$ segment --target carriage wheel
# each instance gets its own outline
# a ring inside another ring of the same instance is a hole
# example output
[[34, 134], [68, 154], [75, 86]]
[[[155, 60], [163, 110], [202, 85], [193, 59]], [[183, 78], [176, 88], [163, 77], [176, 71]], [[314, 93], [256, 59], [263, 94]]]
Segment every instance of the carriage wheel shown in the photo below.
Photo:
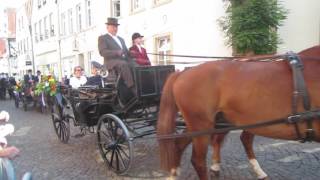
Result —
[[97, 130], [98, 145], [99, 147], [100, 153], [106, 164], [114, 171], [118, 174], [125, 174], [130, 168], [131, 164], [133, 160], [133, 144], [128, 130], [124, 123], [116, 116], [112, 114], [104, 114], [99, 120]]
[[62, 143], [68, 143], [68, 141], [70, 137], [70, 127], [69, 118], [62, 113], [58, 104], [54, 104], [52, 108], [52, 120], [55, 131], [59, 139]]

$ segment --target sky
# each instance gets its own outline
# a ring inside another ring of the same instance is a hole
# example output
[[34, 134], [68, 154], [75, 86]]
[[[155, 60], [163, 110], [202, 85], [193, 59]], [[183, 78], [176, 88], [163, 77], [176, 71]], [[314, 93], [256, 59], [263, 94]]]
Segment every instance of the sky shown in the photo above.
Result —
[[0, 4], [1, 8], [5, 8], [10, 7], [17, 8], [25, 1], [23, 0], [0, 0]]

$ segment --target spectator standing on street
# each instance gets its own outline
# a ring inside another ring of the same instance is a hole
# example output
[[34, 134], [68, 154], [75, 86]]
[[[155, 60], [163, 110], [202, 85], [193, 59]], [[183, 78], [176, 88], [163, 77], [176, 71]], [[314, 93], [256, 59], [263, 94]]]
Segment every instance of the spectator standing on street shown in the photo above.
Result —
[[150, 61], [147, 55], [146, 50], [143, 46], [142, 48], [143, 38], [145, 36], [143, 36], [138, 33], [134, 33], [132, 36], [132, 43], [133, 43], [132, 47], [129, 48], [130, 55], [138, 65], [144, 66], [147, 65], [151, 65]]
[[76, 66], [74, 69], [74, 73], [73, 77], [70, 78], [70, 82], [69, 83], [72, 88], [78, 88], [82, 85], [83, 85], [87, 82], [87, 78], [86, 77], [82, 75], [82, 67], [80, 66]]

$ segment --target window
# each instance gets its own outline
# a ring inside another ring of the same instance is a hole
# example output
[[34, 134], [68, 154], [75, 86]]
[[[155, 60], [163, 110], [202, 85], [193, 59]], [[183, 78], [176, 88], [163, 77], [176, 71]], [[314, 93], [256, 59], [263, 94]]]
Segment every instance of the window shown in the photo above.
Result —
[[36, 22], [34, 25], [34, 32], [35, 42], [38, 42], [38, 31], [37, 28], [38, 30], [37, 24]]
[[139, 11], [139, 10], [143, 9], [143, 0], [131, 0], [131, 12]]
[[76, 7], [76, 20], [77, 30], [79, 33], [82, 29], [82, 23], [81, 8], [81, 4], [78, 4]]
[[111, 16], [114, 17], [119, 17], [121, 16], [120, 5], [120, 0], [111, 0]]
[[24, 28], [24, 19], [22, 15], [21, 20], [21, 24], [23, 30]]
[[153, 0], [153, 2], [155, 6], [165, 4], [170, 2], [173, 0]]
[[47, 18], [48, 19], [46, 15], [44, 18], [44, 37], [46, 40], [49, 36], [48, 37], [49, 34], [47, 22]]
[[72, 9], [69, 9], [68, 12], [68, 23], [69, 27], [68, 30], [69, 28], [69, 33], [72, 34], [73, 32], [73, 22]]
[[62, 35], [66, 35], [66, 18], [65, 13], [62, 13], [61, 16], [61, 30], [60, 34]]
[[26, 41], [26, 50], [29, 51], [29, 38], [27, 36]]
[[24, 38], [23, 43], [23, 52], [25, 55], [26, 51], [26, 43]]
[[21, 21], [22, 20], [18, 19], [18, 30], [21, 31]]
[[53, 22], [53, 13], [50, 13], [49, 16], [49, 20], [50, 34], [51, 37], [54, 36], [54, 26], [52, 22]]
[[38, 0], [38, 8], [41, 8], [41, 0]]
[[86, 23], [87, 27], [90, 27], [92, 24], [92, 20], [91, 5], [91, 0], [86, 0]]
[[39, 40], [42, 41], [43, 39], [42, 25], [42, 20], [40, 20], [39, 23]]
[[[170, 35], [166, 35], [164, 36], [158, 37], [155, 39], [156, 43], [156, 53], [161, 55], [159, 56], [157, 56], [156, 59], [156, 64], [165, 65], [169, 63], [171, 61], [170, 56], [164, 56], [166, 55], [171, 54], [172, 50], [171, 49], [171, 37]], [[161, 56], [162, 54], [163, 56]]]

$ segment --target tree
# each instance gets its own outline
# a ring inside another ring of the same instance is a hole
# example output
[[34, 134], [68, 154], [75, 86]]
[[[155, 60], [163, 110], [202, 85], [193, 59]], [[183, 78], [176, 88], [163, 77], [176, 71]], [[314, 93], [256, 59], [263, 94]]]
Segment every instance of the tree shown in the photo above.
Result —
[[277, 48], [280, 41], [277, 33], [277, 29], [285, 18], [288, 11], [277, 2], [277, 0], [226, 0], [227, 5], [226, 16], [219, 19], [219, 23], [225, 33], [227, 39], [227, 43], [233, 48], [236, 54], [246, 55], [255, 54], [266, 54], [275, 53]]

